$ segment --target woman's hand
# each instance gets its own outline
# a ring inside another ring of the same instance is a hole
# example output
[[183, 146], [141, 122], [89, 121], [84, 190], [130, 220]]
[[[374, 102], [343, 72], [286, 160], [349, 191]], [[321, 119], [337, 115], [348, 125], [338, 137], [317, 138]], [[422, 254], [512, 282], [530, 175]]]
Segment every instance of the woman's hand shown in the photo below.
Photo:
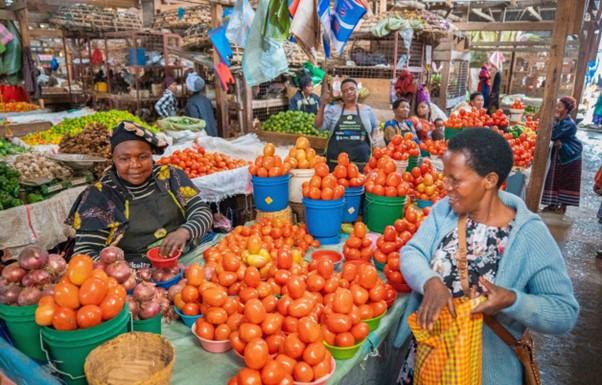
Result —
[[185, 248], [186, 244], [190, 238], [190, 234], [188, 230], [184, 228], [179, 228], [166, 236], [161, 243], [160, 250], [160, 256], [170, 256], [177, 250], [182, 250]]
[[481, 303], [473, 309], [472, 313], [484, 313], [490, 315], [494, 315], [500, 311], [512, 305], [516, 300], [516, 294], [512, 291], [495, 285], [483, 277], [480, 277], [479, 281], [485, 289], [486, 301]]
[[456, 316], [454, 307], [452, 301], [452, 294], [439, 277], [433, 277], [426, 282], [424, 286], [424, 296], [421, 304], [417, 312], [417, 318], [418, 324], [422, 329], [432, 330], [433, 324], [438, 318], [441, 310], [447, 305], [451, 315], [454, 317]]

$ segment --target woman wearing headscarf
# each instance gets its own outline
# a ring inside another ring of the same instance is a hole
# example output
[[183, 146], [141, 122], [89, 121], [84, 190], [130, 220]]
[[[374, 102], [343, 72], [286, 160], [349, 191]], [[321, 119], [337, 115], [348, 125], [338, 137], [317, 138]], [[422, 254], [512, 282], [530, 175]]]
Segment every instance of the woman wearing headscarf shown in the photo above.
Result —
[[202, 92], [205, 86], [205, 81], [197, 73], [190, 73], [186, 80], [186, 85], [188, 89], [192, 94], [188, 99], [185, 108], [185, 115], [193, 118], [205, 120], [205, 129], [208, 135], [215, 137], [217, 136], [217, 125], [213, 109], [211, 102]]
[[175, 80], [168, 76], [164, 80], [164, 84], [165, 88], [164, 92], [160, 99], [156, 102], [155, 107], [156, 113], [162, 118], [164, 118], [176, 116], [177, 110], [177, 102], [175, 94], [177, 87]]
[[320, 98], [316, 94], [312, 93], [314, 85], [311, 77], [307, 75], [303, 75], [299, 80], [299, 88], [295, 95], [290, 99], [289, 104], [289, 110], [296, 111], [301, 111], [316, 114], [318, 111], [318, 107], [320, 103]]
[[83, 191], [74, 204], [66, 222], [76, 230], [74, 253], [79, 254], [87, 254], [96, 259], [101, 249], [109, 245], [116, 245], [124, 250], [128, 262], [133, 267], [138, 268], [148, 266], [148, 261], [145, 256], [146, 250], [157, 243], [161, 246], [161, 255], [170, 255], [176, 250], [184, 250], [197, 243], [212, 226], [212, 214], [208, 206], [201, 201], [198, 190], [182, 170], [166, 165], [156, 165], [152, 158], [153, 154], [162, 154], [167, 144], [142, 127], [128, 121], [124, 121], [114, 128], [111, 136], [112, 166], [106, 170], [100, 181]]
[[410, 132], [418, 143], [418, 135], [413, 121], [409, 118], [410, 110], [410, 103], [407, 99], [399, 98], [394, 101], [392, 107], [394, 115], [394, 119], [387, 121], [384, 126], [384, 142], [388, 145], [394, 135], [403, 135]]
[[550, 167], [546, 179], [541, 203], [547, 206], [544, 211], [554, 211], [564, 215], [567, 206], [579, 206], [580, 196], [582, 143], [576, 138], [577, 127], [570, 114], [576, 107], [576, 101], [573, 97], [565, 96], [556, 104], [554, 113], [555, 123], [552, 132], [551, 140], [553, 144]]

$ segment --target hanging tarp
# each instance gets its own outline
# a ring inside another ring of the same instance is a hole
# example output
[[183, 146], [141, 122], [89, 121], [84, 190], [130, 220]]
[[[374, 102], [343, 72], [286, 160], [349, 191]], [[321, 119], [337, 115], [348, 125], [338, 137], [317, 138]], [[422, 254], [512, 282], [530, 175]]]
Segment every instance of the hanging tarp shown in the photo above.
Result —
[[21, 70], [22, 64], [22, 49], [19, 32], [13, 21], [10, 21], [5, 24], [7, 29], [15, 38], [8, 42], [5, 47], [6, 49], [1, 59], [0, 66], [0, 75], [6, 75], [9, 80], [12, 84], [16, 84], [20, 80], [18, 75]]

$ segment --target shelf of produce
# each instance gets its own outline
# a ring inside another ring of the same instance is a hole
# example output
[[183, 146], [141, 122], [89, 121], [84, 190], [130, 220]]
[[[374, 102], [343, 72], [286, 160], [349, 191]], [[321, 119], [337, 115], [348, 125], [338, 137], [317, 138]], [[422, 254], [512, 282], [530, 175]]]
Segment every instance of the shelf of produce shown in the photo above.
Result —
[[[296, 140], [302, 134], [292, 134], [275, 132], [271, 132], [259, 130], [257, 132], [258, 137], [264, 142], [269, 142], [279, 146], [294, 145]], [[315, 149], [319, 153], [325, 149], [327, 145], [327, 138], [321, 138], [313, 136], [305, 136], [309, 139], [311, 147]]]

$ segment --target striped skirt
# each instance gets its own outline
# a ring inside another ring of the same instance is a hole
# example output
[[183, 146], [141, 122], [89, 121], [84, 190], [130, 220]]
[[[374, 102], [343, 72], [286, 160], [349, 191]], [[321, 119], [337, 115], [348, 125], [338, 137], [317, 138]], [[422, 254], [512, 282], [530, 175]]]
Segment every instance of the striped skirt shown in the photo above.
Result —
[[542, 204], [547, 205], [556, 205], [579, 206], [580, 198], [581, 170], [582, 166], [581, 158], [570, 163], [561, 165], [556, 154], [556, 149], [552, 149], [552, 163], [548, 172], [545, 183], [542, 199]]

